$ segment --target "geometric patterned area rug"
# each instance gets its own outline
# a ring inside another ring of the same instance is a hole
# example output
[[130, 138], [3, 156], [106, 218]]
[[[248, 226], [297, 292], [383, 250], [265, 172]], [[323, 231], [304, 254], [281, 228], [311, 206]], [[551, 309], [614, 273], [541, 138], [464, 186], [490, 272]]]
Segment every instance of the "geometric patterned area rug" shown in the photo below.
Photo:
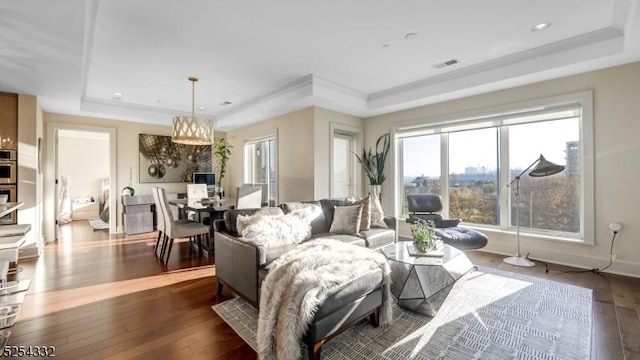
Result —
[[[394, 322], [386, 327], [374, 328], [366, 321], [349, 329], [325, 343], [321, 350], [323, 359], [413, 359], [420, 360], [443, 359], [463, 360], [472, 359], [590, 359], [592, 351], [592, 290], [533, 277], [482, 267], [475, 271], [471, 271], [458, 280], [434, 317], [414, 313], [394, 305]], [[212, 307], [235, 331], [255, 351], [258, 311], [241, 298], [234, 298]], [[306, 346], [301, 353], [306, 358]]]

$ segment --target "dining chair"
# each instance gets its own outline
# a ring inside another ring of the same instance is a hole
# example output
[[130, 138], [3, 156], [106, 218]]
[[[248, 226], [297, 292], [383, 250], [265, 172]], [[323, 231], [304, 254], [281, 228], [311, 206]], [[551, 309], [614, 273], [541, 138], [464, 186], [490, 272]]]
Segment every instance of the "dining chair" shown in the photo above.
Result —
[[[153, 187], [152, 191], [156, 212], [156, 221], [158, 234], [156, 244], [154, 247], [154, 252], [157, 256], [162, 257], [166, 248], [166, 238], [165, 223], [163, 207], [161, 205], [159, 194], [159, 187]], [[173, 219], [178, 224], [184, 224], [192, 222], [191, 220], [187, 219]], [[174, 217], [173, 212], [170, 211], [169, 216]], [[160, 254], [158, 256], [158, 250], [160, 250]]]
[[[208, 190], [206, 184], [187, 184], [187, 198], [190, 199], [200, 200], [204, 198], [208, 198]], [[200, 218], [201, 215], [193, 211], [189, 211], [186, 215], [189, 220], [204, 222], [202, 221], [207, 219], [203, 218]]]
[[203, 236], [209, 235], [209, 227], [197, 222], [179, 223], [174, 220], [169, 209], [169, 204], [166, 195], [166, 191], [162, 188], [158, 188], [158, 196], [164, 217], [165, 235], [168, 240], [164, 247], [169, 246], [166, 250], [166, 259], [164, 259], [164, 254], [161, 254], [161, 258], [167, 265], [175, 238], [183, 238], [196, 239], [201, 250]]
[[155, 205], [156, 214], [156, 218], [158, 233], [156, 244], [154, 247], [154, 252], [157, 256], [158, 249], [160, 248], [160, 241], [162, 238], [162, 247], [164, 247], [165, 239], [165, 227], [164, 212], [163, 212], [158, 193], [158, 187], [152, 187], [152, 193]]

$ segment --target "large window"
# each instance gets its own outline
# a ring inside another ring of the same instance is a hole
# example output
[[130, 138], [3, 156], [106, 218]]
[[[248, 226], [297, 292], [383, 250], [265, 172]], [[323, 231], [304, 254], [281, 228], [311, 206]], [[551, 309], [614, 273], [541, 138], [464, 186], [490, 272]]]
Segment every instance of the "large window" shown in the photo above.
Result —
[[276, 146], [276, 141], [275, 137], [268, 137], [249, 141], [245, 144], [244, 151], [244, 181], [249, 184], [256, 185], [261, 185], [267, 190], [263, 197], [271, 207], [278, 203], [277, 199]]
[[580, 184], [579, 117], [570, 119], [509, 126], [509, 168], [511, 177], [516, 176], [534, 160], [542, 154], [549, 160], [559, 164], [566, 165], [565, 171], [556, 175], [538, 178], [526, 176], [521, 177], [519, 193], [516, 199], [512, 191], [511, 212], [510, 222], [512, 226], [516, 226], [516, 206], [519, 206], [519, 223], [521, 227], [541, 230], [574, 233], [580, 233]]
[[[407, 218], [406, 195], [417, 193], [434, 193], [442, 196], [445, 217], [460, 218], [465, 224], [511, 230], [518, 224], [524, 231], [568, 239], [585, 239], [585, 218], [592, 212], [584, 205], [592, 195], [589, 191], [593, 180], [585, 176], [585, 168], [590, 168], [587, 174], [592, 174], [592, 165], [585, 163], [585, 154], [592, 152], [592, 127], [590, 96], [564, 103], [520, 109], [510, 109], [501, 113], [467, 117], [463, 120], [442, 118], [437, 125], [414, 124], [396, 130], [398, 168], [397, 181], [399, 214]], [[515, 196], [515, 184], [508, 186], [513, 179], [542, 155], [549, 161], [566, 166], [565, 170], [552, 176], [534, 178], [525, 174], [520, 180], [518, 196]], [[585, 120], [585, 102], [588, 108]], [[516, 220], [516, 208], [520, 216]]]
[[464, 219], [465, 222], [480, 224], [498, 225], [499, 216], [498, 209], [498, 184], [497, 169], [499, 134], [498, 127], [454, 132], [448, 134], [449, 154], [449, 213], [451, 217]]
[[402, 187], [404, 191], [402, 198], [402, 213], [406, 215], [408, 211], [407, 204], [407, 199], [406, 195], [425, 193], [441, 194], [440, 138], [440, 135], [431, 135], [413, 136], [402, 139], [402, 150], [405, 161], [402, 162]]

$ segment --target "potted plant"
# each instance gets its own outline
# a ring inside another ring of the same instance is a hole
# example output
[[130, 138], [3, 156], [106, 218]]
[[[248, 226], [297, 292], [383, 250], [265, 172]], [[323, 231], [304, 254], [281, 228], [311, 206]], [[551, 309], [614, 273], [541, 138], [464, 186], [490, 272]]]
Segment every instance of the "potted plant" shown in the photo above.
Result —
[[423, 219], [419, 219], [412, 223], [410, 227], [414, 244], [417, 249], [422, 252], [427, 252], [431, 250], [436, 246], [436, 242], [439, 238], [436, 234], [434, 222], [432, 221], [427, 221]]
[[[217, 170], [218, 174], [218, 183], [221, 187], [222, 181], [226, 173], [226, 168], [232, 152], [233, 147], [226, 138], [216, 138], [214, 142], [213, 149], [213, 154], [215, 158], [215, 166]], [[222, 193], [222, 188], [219, 192]]]
[[379, 137], [376, 142], [374, 154], [372, 147], [368, 151], [363, 149], [361, 156], [355, 154], [356, 158], [361, 165], [364, 172], [370, 183], [375, 188], [374, 193], [377, 197], [380, 191], [380, 187], [386, 178], [384, 171], [387, 156], [388, 156], [390, 148], [390, 134], [386, 133]]

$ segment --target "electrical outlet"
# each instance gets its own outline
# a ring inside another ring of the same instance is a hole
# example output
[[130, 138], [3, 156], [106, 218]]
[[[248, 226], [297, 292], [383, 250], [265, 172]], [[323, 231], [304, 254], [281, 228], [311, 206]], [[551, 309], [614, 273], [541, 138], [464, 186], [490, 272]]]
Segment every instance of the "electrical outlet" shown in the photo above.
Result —
[[615, 223], [610, 223], [609, 226], [610, 231], [614, 232], [618, 232], [621, 231], [622, 227], [623, 226], [619, 223], [617, 223], [613, 222]]
[[616, 260], [617, 254], [612, 254], [611, 256], [611, 260], [612, 262]]

